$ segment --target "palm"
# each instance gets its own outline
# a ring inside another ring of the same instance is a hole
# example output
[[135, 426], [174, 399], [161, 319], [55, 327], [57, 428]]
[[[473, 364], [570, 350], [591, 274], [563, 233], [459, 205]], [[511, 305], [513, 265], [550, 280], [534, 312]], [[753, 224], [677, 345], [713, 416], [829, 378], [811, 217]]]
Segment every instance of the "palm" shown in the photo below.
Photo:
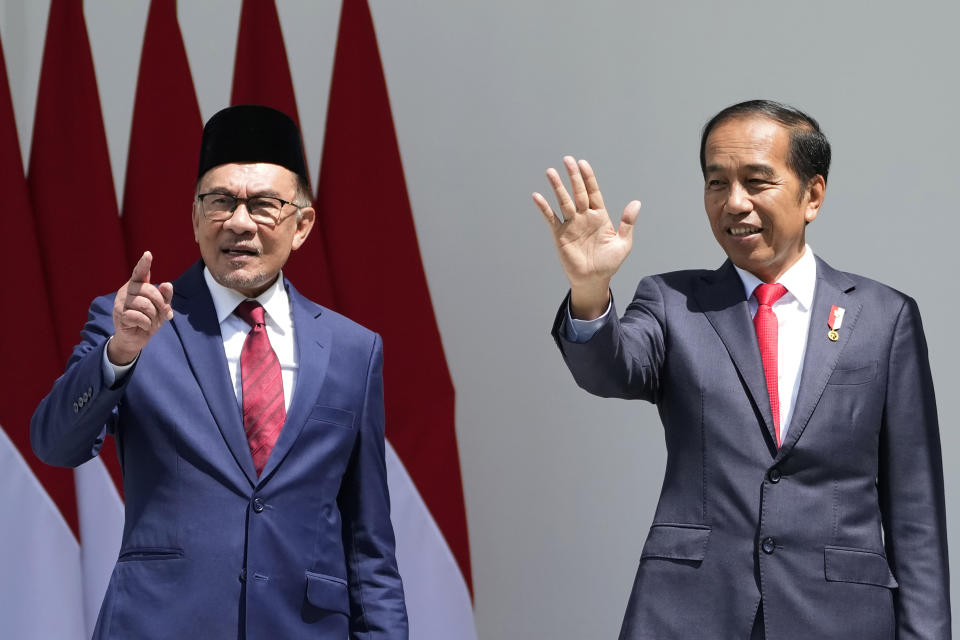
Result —
[[562, 223], [555, 234], [555, 241], [563, 268], [573, 280], [611, 277], [623, 262], [631, 249], [632, 237], [623, 238], [617, 233], [606, 210], [602, 209], [587, 209]]
[[640, 205], [639, 201], [632, 201], [625, 209], [618, 229], [614, 228], [606, 208], [594, 174], [589, 164], [583, 160], [578, 163], [568, 156], [563, 159], [570, 178], [572, 195], [568, 194], [558, 173], [551, 168], [546, 173], [556, 196], [562, 220], [553, 210], [542, 195], [534, 193], [534, 199], [551, 228], [562, 266], [572, 285], [580, 283], [605, 283], [616, 272], [632, 248], [632, 230]]

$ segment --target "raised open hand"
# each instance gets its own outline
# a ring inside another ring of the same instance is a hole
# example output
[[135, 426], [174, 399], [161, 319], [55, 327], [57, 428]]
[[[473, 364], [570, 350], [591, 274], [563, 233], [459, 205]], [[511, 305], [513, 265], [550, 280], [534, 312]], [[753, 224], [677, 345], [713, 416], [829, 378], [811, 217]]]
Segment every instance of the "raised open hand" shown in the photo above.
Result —
[[632, 248], [632, 230], [640, 209], [640, 202], [636, 200], [629, 202], [623, 212], [619, 226], [615, 229], [605, 208], [594, 172], [586, 160], [576, 161], [572, 156], [564, 156], [564, 164], [571, 181], [572, 197], [568, 193], [558, 172], [551, 167], [546, 174], [556, 196], [560, 215], [554, 212], [543, 195], [534, 192], [533, 199], [552, 231], [561, 264], [571, 285], [571, 310], [574, 317], [593, 318], [602, 314], [609, 299], [609, 282]]
[[173, 293], [173, 285], [168, 281], [155, 286], [150, 283], [150, 269], [152, 262], [152, 254], [148, 251], [143, 254], [133, 270], [130, 280], [122, 286], [115, 297], [113, 315], [115, 334], [108, 344], [108, 359], [119, 366], [133, 361], [155, 332], [167, 321], [173, 317], [173, 311], [170, 305]]

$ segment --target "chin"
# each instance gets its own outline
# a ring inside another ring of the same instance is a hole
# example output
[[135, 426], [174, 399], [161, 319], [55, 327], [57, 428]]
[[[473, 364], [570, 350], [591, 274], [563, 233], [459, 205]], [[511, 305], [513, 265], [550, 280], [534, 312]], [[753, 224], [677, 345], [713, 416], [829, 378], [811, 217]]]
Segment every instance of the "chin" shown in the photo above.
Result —
[[255, 273], [230, 272], [226, 274], [214, 274], [217, 282], [226, 287], [239, 291], [245, 291], [254, 290], [269, 285], [275, 277], [263, 272]]

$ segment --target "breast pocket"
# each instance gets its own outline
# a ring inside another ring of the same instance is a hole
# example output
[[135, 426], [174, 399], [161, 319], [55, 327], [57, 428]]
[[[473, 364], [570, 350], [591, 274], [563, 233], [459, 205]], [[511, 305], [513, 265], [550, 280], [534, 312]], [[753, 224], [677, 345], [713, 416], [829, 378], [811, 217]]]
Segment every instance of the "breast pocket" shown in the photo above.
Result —
[[314, 406], [314, 408], [308, 416], [308, 421], [312, 421], [324, 423], [347, 429], [353, 429], [355, 426], [355, 416], [353, 412], [335, 407], [323, 406]]
[[840, 365], [832, 372], [827, 384], [834, 385], [859, 385], [869, 383], [875, 378], [877, 370], [877, 361], [864, 364]]

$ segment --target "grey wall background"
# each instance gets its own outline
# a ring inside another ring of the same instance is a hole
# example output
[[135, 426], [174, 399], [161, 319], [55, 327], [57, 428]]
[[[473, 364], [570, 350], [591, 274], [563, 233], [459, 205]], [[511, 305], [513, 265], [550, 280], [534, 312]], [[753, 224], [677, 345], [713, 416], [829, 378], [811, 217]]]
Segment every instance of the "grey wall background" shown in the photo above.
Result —
[[[458, 397], [457, 427], [471, 540], [478, 635], [485, 640], [615, 638], [660, 487], [665, 456], [657, 413], [648, 404], [591, 398], [575, 387], [548, 335], [549, 323], [566, 287], [548, 232], [530, 199], [530, 191], [547, 189], [543, 171], [567, 152], [591, 160], [613, 213], [635, 197], [644, 201], [632, 254], [613, 283], [616, 297], [627, 300], [641, 275], [678, 268], [717, 266], [724, 258], [706, 226], [697, 156], [699, 129], [714, 111], [744, 98], [769, 97], [795, 104], [819, 118], [835, 148], [826, 204], [807, 237], [817, 253], [839, 268], [874, 277], [914, 295], [923, 313], [939, 400], [953, 564], [953, 594], [960, 592], [960, 471], [954, 462], [960, 455], [960, 345], [953, 326], [960, 307], [955, 276], [958, 236], [957, 126], [960, 5], [950, 1], [781, 3], [752, 1], [653, 3], [488, 0], [481, 3], [371, 0], [426, 272]], [[121, 192], [147, 1], [87, 0], [86, 10], [116, 183]], [[319, 166], [339, 2], [278, 1], [313, 175]], [[228, 103], [240, 1], [180, 2], [179, 16], [204, 117]], [[48, 3], [0, 0], [0, 27], [25, 159], [28, 153]], [[209, 34], [209, 24], [224, 24], [222, 33]]]

